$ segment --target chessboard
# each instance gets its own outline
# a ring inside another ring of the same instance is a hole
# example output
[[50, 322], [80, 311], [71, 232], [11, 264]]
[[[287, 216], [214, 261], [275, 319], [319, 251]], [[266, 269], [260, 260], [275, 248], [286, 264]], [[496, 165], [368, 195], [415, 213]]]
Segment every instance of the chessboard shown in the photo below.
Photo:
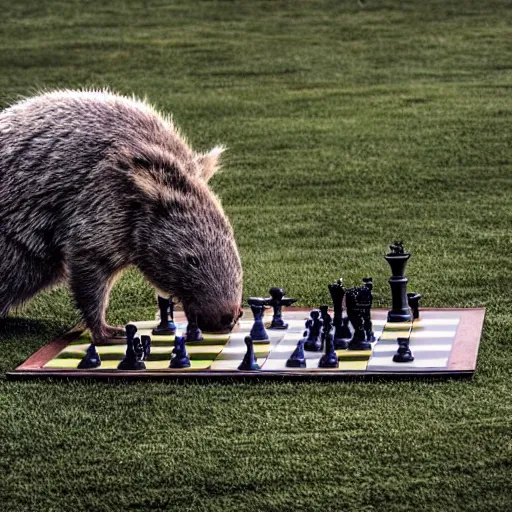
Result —
[[[151, 335], [151, 350], [143, 370], [119, 370], [118, 366], [125, 354], [126, 344], [123, 339], [112, 339], [108, 344], [96, 347], [102, 364], [95, 369], [77, 369], [91, 342], [89, 331], [71, 332], [50, 342], [17, 368], [6, 375], [12, 379], [47, 377], [74, 378], [161, 378], [249, 378], [325, 378], [342, 380], [347, 378], [384, 377], [395, 378], [472, 376], [475, 371], [478, 350], [485, 313], [485, 309], [422, 309], [419, 318], [411, 322], [387, 323], [387, 310], [371, 310], [375, 340], [370, 351], [336, 350], [340, 367], [328, 369], [318, 367], [322, 352], [305, 352], [307, 368], [287, 368], [286, 363], [303, 334], [309, 309], [289, 307], [283, 312], [283, 319], [289, 324], [286, 330], [269, 329], [271, 315], [266, 311], [265, 319], [269, 341], [254, 343], [254, 351], [261, 370], [243, 371], [238, 368], [246, 352], [244, 340], [253, 325], [252, 314], [248, 309], [230, 334], [203, 334], [203, 341], [186, 344], [191, 365], [187, 368], [175, 369], [169, 368], [174, 342], [174, 335], [153, 335], [151, 330], [158, 325], [158, 320], [132, 322], [137, 328], [137, 335]], [[407, 337], [415, 361], [397, 363], [392, 360], [398, 346], [397, 339]], [[182, 311], [176, 311], [174, 318], [177, 328], [176, 335], [183, 334], [188, 323]]]

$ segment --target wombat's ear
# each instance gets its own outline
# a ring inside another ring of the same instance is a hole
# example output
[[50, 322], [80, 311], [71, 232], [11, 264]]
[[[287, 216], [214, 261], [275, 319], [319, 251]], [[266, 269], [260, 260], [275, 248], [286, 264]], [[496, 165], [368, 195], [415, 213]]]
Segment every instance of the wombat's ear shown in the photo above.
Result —
[[220, 167], [220, 158], [221, 154], [225, 151], [225, 147], [220, 146], [215, 147], [209, 152], [205, 154], [201, 154], [197, 155], [196, 160], [199, 165], [199, 175], [204, 181], [208, 182], [210, 179]]

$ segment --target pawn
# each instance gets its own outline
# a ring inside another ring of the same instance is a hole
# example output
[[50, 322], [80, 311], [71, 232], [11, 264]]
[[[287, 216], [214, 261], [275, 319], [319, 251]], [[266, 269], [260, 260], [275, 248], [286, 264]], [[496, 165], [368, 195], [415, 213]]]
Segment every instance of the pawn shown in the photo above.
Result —
[[254, 351], [254, 347], [253, 342], [251, 336], [246, 336], [244, 341], [247, 347], [247, 350], [242, 362], [237, 369], [247, 371], [255, 371], [261, 369], [257, 362]]
[[319, 368], [338, 368], [339, 366], [338, 357], [336, 353], [334, 347], [333, 336], [329, 329], [325, 334], [325, 354], [321, 358], [319, 362]]
[[306, 361], [304, 352], [304, 348], [305, 338], [301, 338], [298, 342], [296, 347], [294, 351], [286, 362], [286, 367], [293, 368], [306, 368]]
[[174, 304], [171, 298], [165, 298], [158, 295], [158, 305], [160, 313], [160, 323], [152, 332], [153, 335], [171, 335], [175, 334], [176, 330], [176, 326], [173, 319], [173, 310]]
[[187, 368], [191, 366], [190, 359], [188, 355], [186, 350], [185, 341], [184, 337], [180, 336], [176, 336], [174, 342], [173, 356], [170, 362], [169, 368], [178, 369]]
[[414, 357], [410, 349], [409, 342], [409, 338], [403, 338], [399, 337], [397, 339], [399, 346], [397, 351], [393, 357], [393, 362], [399, 363], [410, 362], [414, 361]]
[[268, 341], [269, 339], [268, 335], [265, 329], [263, 321], [263, 316], [265, 307], [264, 304], [252, 303], [250, 305], [254, 318], [254, 323], [251, 329], [250, 334], [252, 341]]
[[125, 356], [118, 366], [118, 370], [142, 370], [146, 369], [144, 361], [144, 352], [141, 340], [137, 337], [135, 337], [137, 330], [136, 326], [130, 324], [126, 326], [127, 340], [127, 346]]
[[101, 360], [95, 345], [91, 344], [87, 349], [85, 355], [77, 367], [79, 369], [89, 369], [96, 368], [101, 366]]
[[147, 360], [150, 354], [151, 350], [151, 340], [150, 336], [144, 335], [141, 336], [141, 341], [144, 353], [143, 358], [144, 361]]
[[310, 318], [306, 321], [307, 337], [304, 346], [305, 350], [310, 351], [318, 352], [322, 350], [321, 331], [322, 325], [322, 321], [320, 318], [320, 311], [316, 310], [312, 310], [310, 313]]
[[203, 340], [202, 332], [199, 328], [195, 319], [190, 320], [187, 326], [185, 336], [185, 342], [189, 343], [192, 342], [198, 342]]

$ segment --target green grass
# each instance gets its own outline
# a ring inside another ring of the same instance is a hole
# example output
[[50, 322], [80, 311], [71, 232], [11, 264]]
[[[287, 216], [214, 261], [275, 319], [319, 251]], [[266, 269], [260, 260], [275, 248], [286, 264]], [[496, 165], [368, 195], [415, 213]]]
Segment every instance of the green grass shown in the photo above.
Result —
[[[495, 0], [379, 1], [224, 1], [180, 2], [0, 0], [0, 107], [42, 88], [107, 86], [124, 93], [146, 96], [160, 108], [170, 112], [197, 150], [226, 143], [225, 172], [211, 181], [234, 224], [245, 268], [245, 296], [264, 293], [270, 285], [281, 284], [305, 306], [328, 301], [326, 284], [342, 275], [352, 284], [368, 273], [375, 277], [377, 305], [389, 304], [388, 267], [382, 256], [389, 241], [402, 237], [413, 254], [408, 269], [411, 290], [423, 292], [426, 306], [486, 306], [487, 314], [477, 373], [473, 381], [319, 384], [174, 384], [16, 383], [0, 380], [0, 510], [104, 511], [115, 510], [294, 511], [298, 510], [459, 511], [510, 510], [512, 506], [512, 293], [512, 168], [511, 164], [512, 12], [508, 2]], [[53, 336], [71, 327], [78, 318], [65, 288], [40, 295], [10, 319], [0, 332], [0, 372], [12, 369]], [[113, 290], [109, 320], [117, 323], [154, 314], [154, 294], [136, 271], [129, 271]]]

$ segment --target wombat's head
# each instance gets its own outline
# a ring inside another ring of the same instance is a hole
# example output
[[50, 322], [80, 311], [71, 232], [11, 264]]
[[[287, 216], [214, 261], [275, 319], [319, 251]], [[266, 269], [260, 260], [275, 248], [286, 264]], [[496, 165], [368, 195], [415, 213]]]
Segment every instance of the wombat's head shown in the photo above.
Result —
[[206, 184], [215, 171], [221, 150], [214, 150], [208, 154], [197, 156], [184, 162], [172, 158], [169, 154], [157, 152], [143, 158], [136, 157], [130, 177], [144, 201], [135, 224], [136, 235], [135, 262], [151, 283], [158, 289], [177, 298], [182, 304], [189, 321], [195, 319], [201, 329], [207, 332], [229, 332], [241, 315], [242, 291], [242, 268], [232, 228], [217, 198]]

